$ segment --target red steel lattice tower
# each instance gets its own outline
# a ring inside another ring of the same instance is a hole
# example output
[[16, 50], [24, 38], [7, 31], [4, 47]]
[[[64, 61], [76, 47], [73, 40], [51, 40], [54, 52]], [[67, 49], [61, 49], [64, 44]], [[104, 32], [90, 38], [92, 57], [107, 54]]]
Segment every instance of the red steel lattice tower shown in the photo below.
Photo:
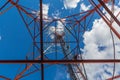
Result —
[[[94, 64], [99, 63], [119, 63], [120, 61], [119, 59], [93, 59], [84, 59], [81, 53], [81, 49], [80, 51], [81, 46], [83, 43], [83, 35], [87, 29], [88, 25], [92, 24], [90, 22], [95, 13], [99, 15], [104, 21], [113, 33], [120, 39], [120, 34], [115, 28], [112, 24], [114, 22], [119, 26], [120, 26], [120, 22], [117, 17], [119, 16], [120, 12], [120, 10], [116, 17], [114, 14], [114, 8], [115, 0], [99, 0], [96, 2], [93, 0], [88, 0], [92, 6], [93, 8], [90, 10], [76, 14], [70, 15], [60, 18], [45, 18], [43, 12], [42, 0], [39, 1], [40, 5], [38, 15], [33, 14], [32, 11], [34, 11], [30, 8], [28, 8], [19, 4], [20, 0], [6, 0], [5, 4], [2, 4], [2, 6], [0, 6], [0, 15], [4, 14], [5, 13], [13, 7], [15, 7], [17, 10], [29, 33], [31, 37], [33, 46], [32, 52], [30, 54], [26, 55], [26, 59], [24, 60], [0, 60], [0, 63], [3, 64], [16, 64], [16, 63], [20, 64], [24, 64], [26, 67], [19, 71], [17, 75], [15, 75], [14, 80], [20, 80], [24, 77], [30, 77], [28, 76], [38, 71], [40, 71], [41, 79], [38, 80], [44, 80], [45, 76], [45, 68], [55, 64], [64, 64], [64, 66], [66, 66], [70, 76], [71, 80], [88, 80], [86, 71], [85, 66], [85, 64], [89, 64], [94, 63]], [[116, 79], [120, 77], [120, 75], [114, 75], [110, 78], [106, 80], [111, 80]], [[106, 12], [110, 15], [111, 19], [103, 13], [101, 9], [105, 9]], [[1, 75], [0, 78], [2, 78], [6, 80], [12, 80], [7, 77], [8, 76]], [[33, 66], [35, 69], [35, 70], [30, 72], [26, 74], [24, 74], [32, 68]], [[112, 5], [111, 9], [108, 8], [106, 4], [108, 3], [111, 3]], [[11, 6], [6, 8], [7, 4], [11, 4]], [[37, 66], [33, 65], [35, 64], [40, 64]], [[26, 17], [29, 19], [28, 21], [26, 18]], [[51, 58], [51, 54], [53, 54], [52, 56]], [[60, 26], [57, 25], [60, 24]], [[51, 32], [48, 31], [52, 30], [51, 31]]]

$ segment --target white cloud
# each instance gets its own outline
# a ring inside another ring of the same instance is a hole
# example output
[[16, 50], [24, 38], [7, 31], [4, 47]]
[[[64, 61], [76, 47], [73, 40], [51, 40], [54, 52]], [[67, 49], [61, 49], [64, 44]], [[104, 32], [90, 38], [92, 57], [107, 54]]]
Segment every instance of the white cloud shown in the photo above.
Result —
[[81, 0], [64, 0], [64, 5], [65, 9], [69, 9], [76, 8], [78, 4], [80, 1]]
[[0, 41], [2, 39], [1, 35], [0, 37]]
[[120, 0], [119, 0], [118, 4], [120, 7]]
[[[43, 4], [43, 19], [47, 19], [48, 17], [49, 5], [47, 4]], [[39, 9], [36, 13], [36, 11], [32, 11], [32, 13], [36, 15], [37, 19], [40, 19], [40, 12]]]
[[63, 38], [64, 34], [64, 29], [63, 24], [59, 21], [57, 21], [57, 27], [51, 26], [50, 26], [49, 30], [49, 34], [52, 40], [53, 39], [55, 38], [55, 36], [59, 37], [57, 36], [62, 36]]
[[[88, 31], [86, 31], [83, 37], [84, 37], [84, 43], [85, 45], [83, 51], [84, 49], [84, 53], [83, 55], [85, 59], [113, 59], [114, 55], [113, 57], [113, 46], [110, 30], [109, 28], [103, 20], [103, 19], [99, 18], [101, 19], [96, 19], [93, 23], [93, 25], [92, 30]], [[108, 78], [112, 77], [113, 69], [113, 64], [85, 64], [86, 72], [87, 70], [88, 79], [91, 80], [104, 80]], [[116, 56], [114, 56], [118, 59], [120, 59], [120, 40], [116, 37], [114, 33], [113, 34], [114, 36]], [[120, 73], [120, 69], [119, 71], [120, 64], [116, 64], [116, 70], [115, 75], [117, 75]], [[114, 22], [113, 21], [113, 25], [116, 30], [120, 33], [120, 27]], [[115, 6], [115, 15], [117, 15], [119, 13], [120, 9], [119, 7]], [[109, 16], [105, 10], [102, 11], [106, 14], [105, 15], [109, 17]], [[120, 20], [120, 16], [118, 16], [119, 21]], [[109, 8], [112, 6], [108, 5]]]
[[80, 6], [82, 11], [86, 11], [90, 9], [91, 5], [89, 5], [87, 6], [83, 3], [82, 2]]
[[59, 10], [57, 10], [53, 12], [52, 15], [54, 18], [54, 19], [58, 19], [61, 14]]
[[48, 4], [43, 4], [43, 12], [44, 18], [48, 18], [48, 14], [49, 6]]

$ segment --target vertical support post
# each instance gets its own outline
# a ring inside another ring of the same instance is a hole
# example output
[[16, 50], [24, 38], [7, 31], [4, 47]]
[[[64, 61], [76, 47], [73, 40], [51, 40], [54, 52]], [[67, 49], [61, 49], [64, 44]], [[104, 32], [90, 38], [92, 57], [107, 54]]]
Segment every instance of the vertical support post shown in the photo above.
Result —
[[[42, 18], [43, 20], [42, 13], [43, 15], [42, 8], [42, 0], [40, 0], [40, 51], [41, 57], [41, 61], [43, 61], [43, 23], [42, 20], [43, 22]], [[44, 65], [45, 64], [41, 63], [41, 80], [44, 80]]]

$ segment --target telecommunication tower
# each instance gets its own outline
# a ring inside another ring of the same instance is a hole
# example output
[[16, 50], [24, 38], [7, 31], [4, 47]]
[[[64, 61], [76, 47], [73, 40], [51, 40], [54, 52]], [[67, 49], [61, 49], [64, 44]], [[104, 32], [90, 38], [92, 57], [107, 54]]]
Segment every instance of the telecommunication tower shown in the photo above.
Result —
[[[84, 12], [80, 12], [76, 14], [69, 15], [61, 18], [53, 18], [43, 14], [43, 0], [39, 0], [39, 10], [37, 11], [34, 10], [29, 7], [24, 6], [20, 4], [22, 0], [6, 0], [0, 7], [0, 16], [8, 12], [11, 8], [15, 7], [18, 12], [17, 14], [20, 15], [21, 18], [24, 24], [24, 25], [29, 33], [32, 41], [32, 49], [30, 53], [26, 55], [24, 60], [0, 60], [1, 65], [2, 64], [22, 64], [21, 68], [19, 68], [18, 73], [14, 76], [14, 80], [22, 80], [23, 78], [29, 80], [29, 76], [36, 73], [36, 75], [40, 75], [40, 78], [37, 80], [46, 80], [45, 76], [45, 72], [48, 67], [55, 65], [61, 64], [66, 67], [66, 71], [68, 72], [70, 76], [70, 80], [89, 80], [87, 76], [86, 67], [85, 69], [85, 64], [107, 63], [119, 63], [120, 61], [119, 59], [92, 59], [84, 59], [82, 51], [80, 50], [83, 45], [84, 45], [83, 40], [83, 35], [90, 25], [93, 18], [96, 14], [100, 16], [104, 21], [110, 29], [117, 37], [119, 40], [120, 38], [120, 34], [115, 28], [112, 24], [112, 22], [115, 22], [119, 27], [120, 25], [120, 21], [117, 17], [119, 16], [120, 12], [120, 10], [116, 17], [114, 14], [114, 10], [115, 0], [96, 0], [98, 1], [92, 0], [85, 0], [88, 1], [92, 5], [91, 9]], [[105, 80], [112, 80], [116, 79], [120, 77], [120, 75], [114, 75], [110, 78]], [[4, 75], [1, 75], [0, 78], [3, 79], [7, 80], [11, 80], [10, 78]], [[101, 9], [105, 9], [106, 12], [110, 15], [111, 19], [105, 15], [104, 14]], [[108, 3], [112, 4], [112, 5], [111, 9], [108, 8], [106, 4]]]

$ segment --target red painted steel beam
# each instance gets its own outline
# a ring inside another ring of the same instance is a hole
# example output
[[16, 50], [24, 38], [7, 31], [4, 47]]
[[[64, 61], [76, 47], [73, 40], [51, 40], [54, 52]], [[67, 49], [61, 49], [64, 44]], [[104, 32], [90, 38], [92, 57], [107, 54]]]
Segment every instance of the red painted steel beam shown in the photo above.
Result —
[[0, 6], [0, 12], [9, 2], [8, 0], [1, 8]]
[[115, 76], [111, 78], [105, 79], [107, 80], [111, 80], [115, 79], [120, 78], [120, 75], [116, 75], [118, 76]]
[[0, 78], [7, 80], [11, 80], [10, 79], [4, 76], [1, 76], [0, 74]]
[[[44, 59], [44, 55], [43, 51], [44, 53], [43, 44], [43, 12], [42, 8], [43, 10], [42, 0], [39, 0], [40, 4], [40, 40], [41, 44], [40, 42], [40, 48], [41, 60], [42, 62]], [[41, 80], [44, 80], [44, 65], [45, 64], [41, 63]]]
[[120, 27], [120, 22], [110, 10], [105, 4], [102, 0], [98, 0], [99, 2], [109, 14], [115, 21]]
[[34, 19], [34, 17], [24, 9], [20, 6], [17, 4], [19, 0], [18, 0], [15, 2], [12, 0], [8, 0], [9, 2], [17, 8], [19, 9], [30, 17]]
[[97, 60], [93, 59], [88, 59], [90, 60], [0, 60], [0, 64], [22, 64], [31, 63], [36, 64], [37, 63], [50, 64], [72, 64], [85, 63], [120, 63], [120, 59], [114, 59], [116, 60], [110, 59], [95, 59]]
[[[103, 5], [99, 4], [98, 3], [97, 7], [94, 8], [91, 10], [89, 10], [89, 13], [88, 13], [79, 20], [80, 21], [84, 20], [84, 19], [96, 11], [96, 10], [98, 6], [99, 8]], [[105, 3], [108, 3], [108, 0], [104, 0]]]
[[110, 29], [114, 32], [116, 36], [120, 39], [120, 35], [116, 30], [111, 24], [111, 23], [107, 18], [104, 14], [103, 16], [102, 10], [101, 12], [98, 6], [97, 6], [93, 0], [89, 0], [94, 7], [97, 7], [96, 11], [102, 18], [106, 23]]

